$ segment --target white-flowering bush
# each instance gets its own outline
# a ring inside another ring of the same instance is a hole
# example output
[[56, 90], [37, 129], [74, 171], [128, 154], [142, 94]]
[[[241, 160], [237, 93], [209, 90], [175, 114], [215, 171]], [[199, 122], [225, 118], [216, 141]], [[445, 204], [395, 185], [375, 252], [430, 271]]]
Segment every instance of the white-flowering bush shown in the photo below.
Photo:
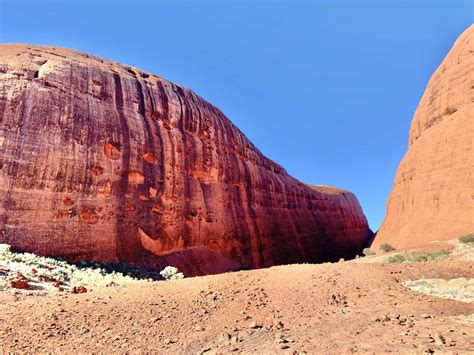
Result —
[[20, 273], [28, 280], [29, 284], [39, 289], [48, 290], [56, 290], [60, 287], [54, 287], [59, 281], [62, 288], [67, 290], [79, 286], [85, 287], [89, 290], [112, 286], [124, 286], [134, 283], [145, 282], [149, 280], [141, 280], [115, 272], [110, 272], [102, 268], [82, 267], [79, 268], [75, 265], [69, 264], [66, 262], [47, 257], [43, 257], [30, 253], [15, 253], [11, 252], [10, 246], [6, 244], [0, 244], [0, 269], [7, 270], [8, 274], [5, 278], [5, 282], [15, 277]]
[[6, 244], [0, 244], [0, 257], [7, 253], [10, 253], [10, 245]]
[[184, 278], [184, 274], [178, 271], [178, 270], [176, 267], [168, 266], [161, 271], [160, 270], [160, 275], [167, 280], [178, 279], [182, 279]]

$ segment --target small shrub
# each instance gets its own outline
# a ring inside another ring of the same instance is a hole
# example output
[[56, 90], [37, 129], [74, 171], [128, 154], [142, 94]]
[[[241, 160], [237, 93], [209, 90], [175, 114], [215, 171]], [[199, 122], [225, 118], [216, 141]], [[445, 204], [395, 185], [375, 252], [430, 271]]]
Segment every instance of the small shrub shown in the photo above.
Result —
[[387, 243], [382, 243], [380, 246], [380, 250], [385, 251], [383, 252], [388, 252], [393, 251], [396, 249], [393, 246]]
[[375, 255], [375, 251], [374, 253], [370, 248], [364, 248], [362, 252], [364, 256], [368, 256]]
[[421, 252], [414, 252], [406, 254], [398, 254], [390, 256], [387, 260], [388, 263], [392, 263], [415, 262], [425, 262], [443, 259], [448, 257], [451, 253], [448, 251], [442, 251], [438, 252], [429, 253]]
[[390, 256], [387, 260], [388, 263], [402, 263], [406, 261], [407, 261], [406, 257], [400, 254], [398, 254], [396, 255]]
[[468, 235], [462, 236], [458, 238], [459, 242], [467, 244], [468, 243], [474, 243], [474, 234], [470, 234]]
[[427, 253], [423, 253], [419, 252], [411, 253], [408, 258], [410, 260], [408, 261], [417, 262], [430, 261], [443, 259], [448, 257], [451, 253], [448, 251], [441, 251], [439, 252]]
[[178, 271], [179, 270], [175, 267], [169, 266], [165, 267], [161, 272], [160, 270], [160, 275], [167, 280], [179, 279], [183, 279], [184, 278], [184, 274]]
[[442, 259], [449, 257], [451, 253], [450, 251], [439, 251], [441, 252], [432, 253], [428, 254], [428, 261]]
[[409, 257], [410, 261], [415, 262], [423, 262], [428, 261], [428, 254], [424, 253], [412, 253]]

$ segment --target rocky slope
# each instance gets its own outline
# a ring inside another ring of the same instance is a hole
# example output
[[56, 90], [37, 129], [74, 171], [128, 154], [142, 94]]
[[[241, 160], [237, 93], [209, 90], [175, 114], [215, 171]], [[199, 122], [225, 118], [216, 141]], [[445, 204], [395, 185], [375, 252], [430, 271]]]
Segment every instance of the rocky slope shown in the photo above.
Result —
[[366, 219], [355, 196], [351, 192], [325, 187], [311, 188], [289, 176], [283, 168], [262, 155], [242, 133], [216, 108], [189, 90], [158, 77], [131, 67], [67, 49], [22, 45], [0, 45], [0, 241], [12, 245], [15, 250], [36, 252], [41, 255], [61, 256], [71, 261], [88, 260], [131, 262], [161, 268], [168, 264], [177, 266], [188, 275], [215, 273], [235, 269], [306, 261], [315, 262], [352, 256], [365, 245], [370, 234]]
[[375, 249], [382, 243], [387, 242], [399, 248], [421, 245], [429, 241], [452, 239], [461, 235], [474, 232], [474, 40], [474, 26], [470, 26], [459, 38], [440, 66], [432, 76], [416, 111], [411, 125], [408, 150], [399, 167], [388, 203], [386, 216], [374, 242]]
[[463, 278], [472, 284], [474, 273], [474, 262], [452, 259], [446, 259], [441, 261], [397, 264], [362, 263], [363, 259], [352, 262], [312, 265], [291, 265], [165, 282], [147, 283], [118, 289], [114, 287], [83, 294], [43, 297], [13, 295], [0, 291], [0, 353], [140, 353], [181, 354], [227, 354], [232, 352], [240, 354], [348, 354], [356, 353], [383, 354], [389, 353], [404, 354], [438, 353], [443, 354], [471, 354], [474, 348], [473, 317], [473, 304], [424, 294], [423, 289], [411, 290], [402, 284], [428, 282], [434, 280], [418, 280], [428, 278], [450, 280], [449, 283], [458, 283]]

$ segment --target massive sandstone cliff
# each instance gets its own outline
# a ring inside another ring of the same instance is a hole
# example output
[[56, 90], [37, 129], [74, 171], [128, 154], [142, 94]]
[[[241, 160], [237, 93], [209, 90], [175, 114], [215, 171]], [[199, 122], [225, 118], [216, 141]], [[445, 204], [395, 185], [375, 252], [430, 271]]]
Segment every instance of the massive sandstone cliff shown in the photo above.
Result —
[[408, 150], [399, 167], [388, 203], [386, 216], [374, 242], [376, 248], [382, 243], [387, 242], [399, 248], [421, 245], [431, 241], [453, 239], [463, 234], [474, 233], [474, 24], [462, 34], [430, 80], [416, 111], [411, 125]]
[[60, 48], [20, 45], [0, 45], [0, 240], [19, 250], [64, 257], [72, 261], [86, 260], [131, 262], [159, 268], [169, 264], [177, 266], [189, 275], [220, 272], [233, 269], [259, 267], [292, 262], [317, 262], [352, 256], [365, 245], [370, 234], [366, 219], [355, 196], [350, 192], [324, 187], [311, 188], [289, 176], [283, 168], [262, 155], [242, 133], [216, 108], [189, 90], [158, 77], [133, 68], [75, 51]]

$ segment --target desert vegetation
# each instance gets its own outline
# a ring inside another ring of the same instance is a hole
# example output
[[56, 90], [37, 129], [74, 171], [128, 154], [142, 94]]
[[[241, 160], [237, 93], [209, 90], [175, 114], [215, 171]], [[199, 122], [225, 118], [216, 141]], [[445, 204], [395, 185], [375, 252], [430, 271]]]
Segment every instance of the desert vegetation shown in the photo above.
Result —
[[418, 292], [443, 298], [451, 299], [464, 302], [474, 302], [474, 279], [462, 278], [455, 278], [450, 280], [438, 279], [422, 279], [404, 282], [404, 285], [413, 290]]
[[458, 238], [459, 242], [467, 244], [469, 243], [473, 243], [474, 245], [474, 234], [467, 234], [469, 235], [465, 235]]
[[393, 251], [396, 249], [393, 246], [387, 243], [382, 243], [380, 246], [380, 250], [384, 252], [388, 252]]
[[450, 256], [450, 251], [440, 251], [438, 252], [414, 252], [403, 254], [397, 254], [389, 257], [386, 261], [389, 263], [417, 262], [432, 261], [444, 259]]
[[178, 271], [178, 270], [176, 267], [168, 266], [160, 272], [160, 274], [163, 278], [167, 280], [182, 279], [184, 278], [184, 274]]
[[68, 263], [64, 261], [46, 257], [42, 257], [31, 253], [16, 253], [11, 251], [10, 245], [4, 244], [0, 244], [0, 275], [5, 287], [43, 291], [69, 291], [73, 292], [79, 290], [83, 292], [88, 290], [114, 286], [123, 286], [134, 283], [140, 282], [140, 280], [114, 271], [110, 272], [100, 267], [80, 267]]
[[362, 252], [364, 256], [368, 256], [375, 255], [375, 252], [373, 251], [369, 248], [364, 248]]
[[30, 253], [19, 253], [13, 252], [9, 244], [0, 244], [0, 287], [8, 289], [21, 289], [31, 291], [82, 293], [106, 287], [121, 287], [156, 280], [169, 280], [185, 278], [183, 274], [176, 267], [168, 266], [159, 273], [129, 264], [119, 263], [108, 263], [82, 262], [75, 265], [62, 260], [47, 257], [43, 257]]

